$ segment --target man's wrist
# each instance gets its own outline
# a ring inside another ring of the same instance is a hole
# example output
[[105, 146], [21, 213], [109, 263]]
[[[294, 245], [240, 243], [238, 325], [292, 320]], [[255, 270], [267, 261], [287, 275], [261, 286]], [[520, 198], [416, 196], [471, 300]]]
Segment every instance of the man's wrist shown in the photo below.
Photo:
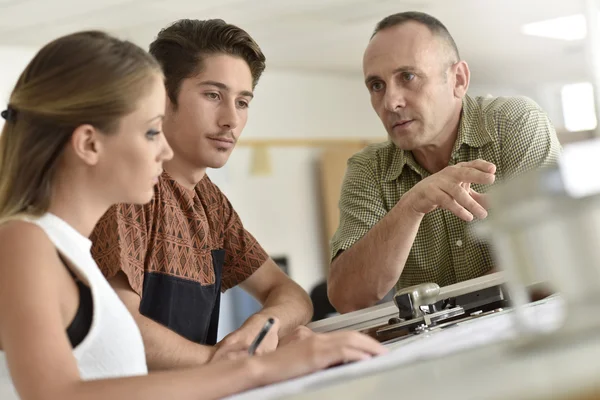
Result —
[[400, 199], [394, 208], [402, 215], [407, 216], [416, 220], [419, 220], [423, 218], [425, 214], [416, 210], [414, 206], [414, 199], [415, 193], [413, 193], [411, 189], [404, 194]]

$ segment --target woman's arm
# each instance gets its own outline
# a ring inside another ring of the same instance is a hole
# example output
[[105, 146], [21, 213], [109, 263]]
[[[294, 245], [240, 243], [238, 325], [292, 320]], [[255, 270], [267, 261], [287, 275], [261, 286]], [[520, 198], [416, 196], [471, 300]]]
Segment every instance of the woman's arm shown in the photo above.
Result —
[[[66, 333], [67, 322], [64, 317], [65, 301], [77, 301], [75, 295], [66, 298], [61, 288], [69, 277], [56, 255], [56, 250], [39, 227], [23, 222], [14, 222], [0, 228], [0, 345], [5, 353], [15, 386], [22, 400], [34, 400], [51, 398], [70, 399], [125, 399], [142, 398], [147, 400], [168, 398], [179, 399], [208, 399], [219, 398], [252, 388], [306, 374], [333, 364], [358, 360], [382, 353], [384, 348], [374, 340], [354, 332], [339, 333], [328, 335], [314, 335], [306, 339], [286, 346], [268, 355], [216, 362], [194, 369], [156, 373], [146, 376], [88, 381], [82, 381]], [[66, 309], [77, 308], [77, 304], [66, 304]]]

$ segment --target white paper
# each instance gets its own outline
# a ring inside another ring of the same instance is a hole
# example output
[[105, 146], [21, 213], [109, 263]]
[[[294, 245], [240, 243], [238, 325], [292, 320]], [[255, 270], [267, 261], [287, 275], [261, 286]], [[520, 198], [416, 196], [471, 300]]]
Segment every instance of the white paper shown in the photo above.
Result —
[[[354, 377], [363, 376], [407, 364], [415, 361], [435, 358], [488, 344], [495, 343], [514, 337], [515, 331], [510, 311], [505, 311], [500, 313], [482, 317], [455, 325], [449, 328], [419, 335], [388, 345], [391, 351], [386, 355], [317, 372], [310, 375], [252, 390], [227, 398], [231, 400], [268, 400], [301, 393], [309, 389], [313, 389], [344, 380], [350, 380]], [[538, 327], [542, 330], [552, 330], [557, 328], [562, 320], [562, 300], [558, 297], [552, 297], [529, 307], [525, 310], [527, 317], [535, 320]]]

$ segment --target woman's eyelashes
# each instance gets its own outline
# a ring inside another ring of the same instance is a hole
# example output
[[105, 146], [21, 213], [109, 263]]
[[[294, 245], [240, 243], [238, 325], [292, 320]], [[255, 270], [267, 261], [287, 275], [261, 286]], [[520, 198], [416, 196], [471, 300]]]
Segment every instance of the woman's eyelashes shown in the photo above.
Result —
[[151, 129], [146, 132], [146, 137], [150, 140], [154, 140], [155, 137], [161, 133], [161, 131], [156, 129]]

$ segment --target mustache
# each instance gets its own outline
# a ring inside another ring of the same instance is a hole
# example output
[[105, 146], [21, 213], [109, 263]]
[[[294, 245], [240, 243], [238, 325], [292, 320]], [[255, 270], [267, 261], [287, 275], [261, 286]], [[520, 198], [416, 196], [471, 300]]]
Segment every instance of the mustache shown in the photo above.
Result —
[[233, 142], [234, 144], [237, 143], [237, 139], [234, 134], [233, 131], [222, 131], [224, 132], [220, 132], [213, 134], [206, 135], [210, 138], [213, 139], [221, 140], [225, 140]]

